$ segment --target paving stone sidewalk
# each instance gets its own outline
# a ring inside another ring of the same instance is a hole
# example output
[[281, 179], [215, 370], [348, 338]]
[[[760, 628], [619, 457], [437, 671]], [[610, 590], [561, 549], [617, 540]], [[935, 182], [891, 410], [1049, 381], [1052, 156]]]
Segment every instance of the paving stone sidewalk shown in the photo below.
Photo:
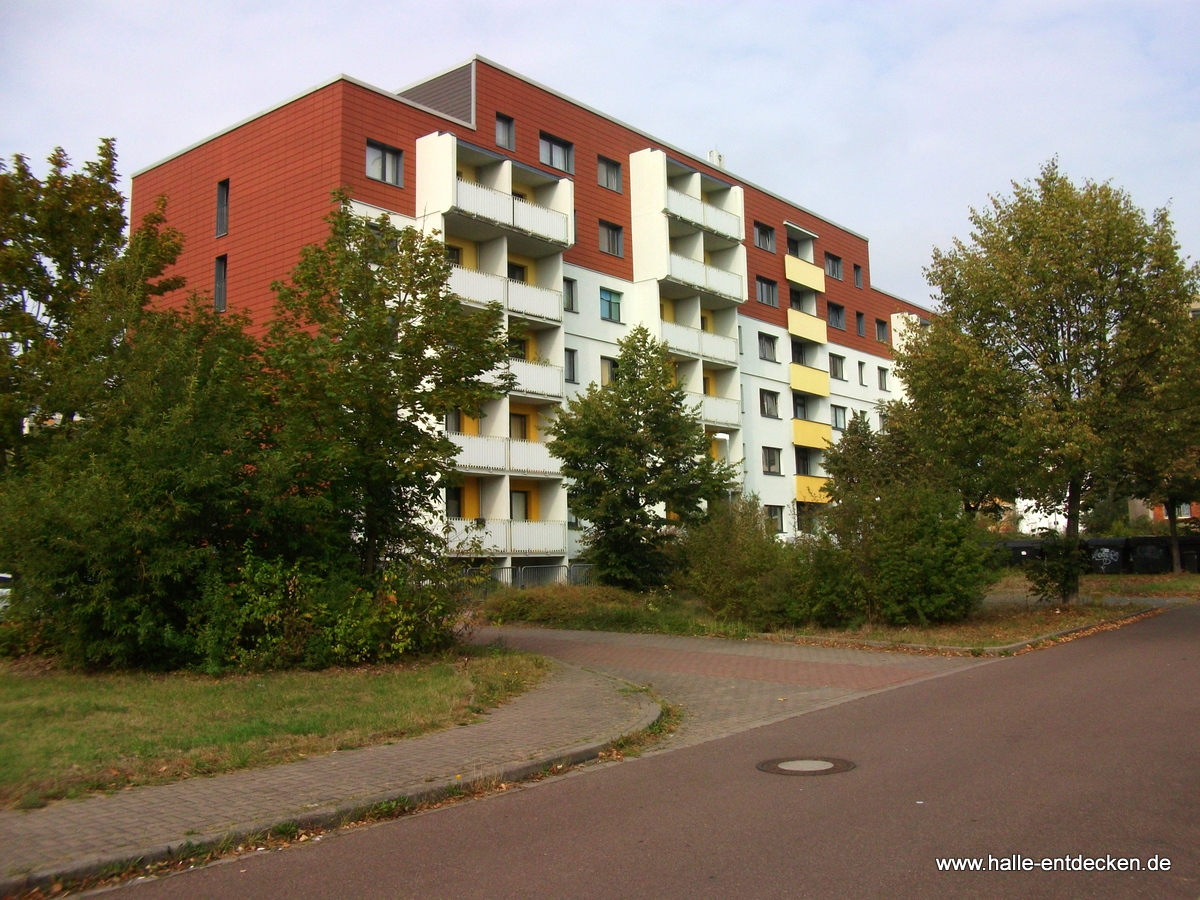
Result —
[[228, 836], [247, 835], [281, 823], [324, 824], [387, 799], [424, 797], [450, 784], [486, 778], [519, 779], [554, 761], [591, 759], [611, 739], [648, 726], [660, 715], [658, 703], [606, 676], [562, 665], [539, 687], [484, 716], [482, 721], [387, 745], [340, 752], [305, 761], [52, 804], [39, 810], [0, 812], [0, 897], [55, 878], [91, 875], [111, 864], [165, 858], [182, 845], [214, 843]]

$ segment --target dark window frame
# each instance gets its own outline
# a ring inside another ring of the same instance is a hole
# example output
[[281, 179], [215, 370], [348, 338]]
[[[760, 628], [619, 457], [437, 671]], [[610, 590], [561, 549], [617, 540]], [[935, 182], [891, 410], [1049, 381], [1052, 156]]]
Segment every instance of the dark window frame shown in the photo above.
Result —
[[[545, 132], [539, 132], [539, 161], [544, 165], [574, 175], [574, 145], [570, 142]], [[556, 149], [562, 151], [563, 157], [563, 165], [559, 165], [554, 162], [554, 153]]]
[[620, 258], [624, 258], [623, 226], [600, 219], [599, 224], [600, 252]]
[[214, 264], [214, 276], [213, 307], [216, 312], [225, 312], [227, 307], [228, 257], [225, 253], [216, 257]]
[[756, 276], [756, 298], [758, 302], [769, 307], [778, 308], [778, 282], [761, 276]]
[[[401, 149], [370, 139], [366, 139], [366, 165], [365, 172], [368, 179], [400, 188], [404, 188], [404, 153]], [[373, 175], [371, 170], [372, 162], [370, 154], [372, 150], [377, 151], [380, 155], [381, 171], [380, 176]], [[394, 178], [389, 176], [389, 163], [390, 161]]]
[[771, 253], [775, 253], [775, 228], [755, 220], [754, 225], [754, 246]]
[[597, 161], [597, 181], [600, 186], [617, 193], [623, 193], [623, 186], [622, 167], [620, 162], [598, 154]]
[[496, 114], [496, 126], [495, 141], [496, 145], [505, 149], [512, 150], [516, 150], [515, 127], [515, 118], [498, 112]]
[[230, 188], [230, 179], [225, 179], [217, 183], [216, 214], [216, 238], [228, 235], [229, 194]]

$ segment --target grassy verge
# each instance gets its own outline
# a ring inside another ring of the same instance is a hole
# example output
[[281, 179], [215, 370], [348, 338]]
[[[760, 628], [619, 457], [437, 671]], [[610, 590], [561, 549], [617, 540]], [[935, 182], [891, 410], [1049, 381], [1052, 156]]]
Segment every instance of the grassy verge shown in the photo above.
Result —
[[0, 807], [33, 807], [52, 799], [290, 761], [331, 751], [387, 742], [474, 720], [478, 714], [528, 689], [543, 677], [549, 664], [534, 655], [468, 648], [457, 653], [407, 664], [312, 672], [293, 671], [215, 678], [189, 674], [87, 674], [44, 670], [0, 660]]
[[[1178, 597], [1200, 599], [1200, 575], [1188, 573], [1177, 574], [1133, 575], [1086, 575], [1082, 577], [1080, 587], [1080, 599], [1085, 602], [1103, 602], [1112, 598], [1127, 599]], [[1009, 572], [989, 590], [988, 601], [995, 603], [1027, 603], [1031, 606], [1037, 602], [1030, 592], [1030, 585], [1022, 572]]]
[[[537, 588], [499, 591], [487, 599], [480, 610], [483, 617], [493, 624], [520, 622], [569, 629], [710, 636], [739, 639], [757, 636], [740, 623], [717, 621], [699, 601], [668, 595], [640, 595], [612, 588], [557, 585]], [[1091, 626], [1145, 610], [1146, 604], [1107, 605], [1083, 603], [1067, 607], [1032, 602], [1025, 604], [1024, 577], [1019, 575], [1002, 582], [997, 596], [1002, 602], [986, 604], [964, 622], [938, 625], [894, 627], [878, 625], [852, 629], [805, 627], [783, 629], [771, 635], [776, 638], [808, 637], [823, 640], [841, 640], [915, 644], [961, 649], [996, 647], [1029, 640], [1060, 631]], [[1162, 595], [1177, 596], [1175, 584]]]

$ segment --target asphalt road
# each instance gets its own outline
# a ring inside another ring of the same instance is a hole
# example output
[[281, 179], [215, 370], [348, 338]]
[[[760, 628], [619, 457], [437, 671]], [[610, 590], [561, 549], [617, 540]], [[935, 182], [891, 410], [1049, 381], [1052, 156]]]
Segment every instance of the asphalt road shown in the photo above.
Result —
[[[277, 853], [267, 853], [119, 889], [121, 898], [274, 898], [936, 898], [1200, 898], [1200, 606], [1193, 605], [1120, 629], [1045, 650], [920, 681], [720, 739], [543, 782], [532, 788], [355, 831]], [[1170, 871], [986, 871], [989, 855], [999, 860], [1015, 854], [1035, 860], [1058, 857], [1169, 858]], [[857, 768], [841, 774], [800, 778], [762, 773], [755, 764], [770, 758], [828, 756], [852, 760]], [[942, 872], [939, 857], [982, 857], [985, 872]]]

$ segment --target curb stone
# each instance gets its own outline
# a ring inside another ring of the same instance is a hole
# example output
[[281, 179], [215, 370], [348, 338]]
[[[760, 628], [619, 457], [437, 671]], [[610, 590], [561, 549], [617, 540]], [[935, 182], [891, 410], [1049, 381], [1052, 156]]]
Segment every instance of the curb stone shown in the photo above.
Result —
[[363, 818], [381, 804], [402, 801], [415, 805], [444, 798], [453, 788], [488, 780], [518, 782], [555, 765], [570, 766], [593, 760], [612, 742], [648, 729], [661, 719], [664, 713], [662, 706], [640, 690], [631, 690], [628, 683], [591, 670], [584, 670], [614, 683], [615, 689], [627, 694], [636, 694], [642, 715], [631, 727], [619, 729], [596, 740], [561, 748], [526, 761], [494, 769], [480, 771], [470, 782], [453, 779], [404, 793], [389, 791], [319, 808], [297, 815], [256, 820], [229, 830], [189, 836], [188, 840], [160, 843], [106, 857], [96, 856], [53, 865], [22, 874], [0, 874], [0, 900], [8, 900], [25, 892], [63, 882], [98, 876], [137, 864], [149, 864], [208, 851], [225, 844], [236, 844], [279, 826], [294, 825], [301, 829], [310, 828], [333, 829]]

